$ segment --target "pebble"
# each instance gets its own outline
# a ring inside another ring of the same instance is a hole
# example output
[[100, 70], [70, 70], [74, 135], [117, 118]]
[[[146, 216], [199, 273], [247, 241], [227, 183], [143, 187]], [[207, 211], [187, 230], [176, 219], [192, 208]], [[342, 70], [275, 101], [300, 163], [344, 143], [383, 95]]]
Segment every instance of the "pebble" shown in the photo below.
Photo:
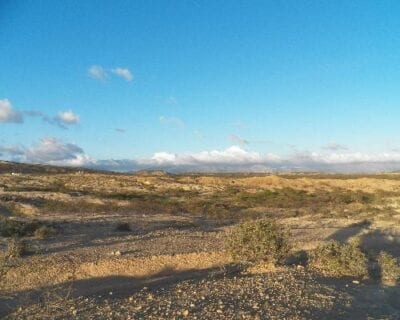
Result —
[[187, 309], [183, 311], [182, 314], [183, 316], [187, 317], [189, 314], [189, 309], [188, 311]]

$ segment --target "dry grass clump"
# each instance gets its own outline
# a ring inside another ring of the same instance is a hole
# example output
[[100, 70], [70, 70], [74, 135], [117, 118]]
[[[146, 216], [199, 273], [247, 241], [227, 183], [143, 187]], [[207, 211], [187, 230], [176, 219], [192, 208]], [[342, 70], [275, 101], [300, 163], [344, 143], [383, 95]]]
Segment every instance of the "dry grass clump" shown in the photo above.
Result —
[[19, 258], [25, 255], [30, 252], [29, 251], [28, 246], [26, 241], [16, 238], [11, 238], [8, 243], [5, 255], [8, 258]]
[[255, 262], [278, 263], [282, 261], [285, 258], [289, 251], [290, 247], [288, 239], [288, 234], [282, 227], [272, 220], [264, 219], [259, 220], [244, 222], [236, 226], [230, 233], [226, 240], [226, 249], [231, 254], [233, 259], [239, 262]]
[[30, 221], [18, 220], [6, 218], [2, 218], [0, 221], [0, 236], [7, 237], [15, 237], [34, 236], [42, 238], [42, 237], [50, 235], [55, 233], [55, 229], [43, 222], [35, 220]]
[[45, 239], [55, 234], [56, 232], [55, 228], [46, 225], [42, 225], [34, 231], [33, 236], [38, 239]]
[[377, 258], [377, 266], [378, 272], [377, 276], [380, 278], [383, 283], [388, 284], [395, 284], [400, 277], [400, 266], [398, 263], [397, 259], [388, 253], [386, 252], [381, 252]]
[[362, 278], [367, 278], [368, 274], [368, 260], [366, 256], [362, 251], [358, 243], [354, 241], [349, 243], [343, 244], [336, 241], [331, 241], [328, 243], [320, 246], [310, 253], [308, 265], [310, 268], [318, 271], [326, 275], [338, 277], [345, 277], [343, 276]]

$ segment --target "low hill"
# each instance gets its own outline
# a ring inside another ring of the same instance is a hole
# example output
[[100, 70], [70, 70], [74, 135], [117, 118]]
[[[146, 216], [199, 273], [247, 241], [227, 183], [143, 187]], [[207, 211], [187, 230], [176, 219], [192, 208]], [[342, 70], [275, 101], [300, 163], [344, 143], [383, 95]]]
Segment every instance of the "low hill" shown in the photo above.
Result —
[[84, 169], [80, 168], [66, 167], [61, 167], [48, 165], [36, 164], [19, 163], [15, 162], [3, 161], [0, 160], [0, 174], [10, 173], [23, 174], [48, 174], [71, 173], [78, 172], [80, 171], [93, 172], [93, 170]]

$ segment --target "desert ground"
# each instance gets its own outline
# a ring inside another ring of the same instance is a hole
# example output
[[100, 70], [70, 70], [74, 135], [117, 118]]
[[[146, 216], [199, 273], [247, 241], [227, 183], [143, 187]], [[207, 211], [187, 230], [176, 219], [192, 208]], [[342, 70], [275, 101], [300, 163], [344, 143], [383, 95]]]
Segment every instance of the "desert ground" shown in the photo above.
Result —
[[[309, 265], [307, 257], [316, 249], [333, 240], [343, 245], [355, 240], [368, 259], [369, 272], [382, 250], [397, 260], [400, 256], [400, 174], [360, 175], [306, 174], [169, 174], [162, 172], [145, 172], [125, 174], [14, 165], [2, 163], [0, 178], [0, 242], [1, 254], [0, 317], [7, 319], [400, 319], [400, 285], [397, 278], [388, 279], [370, 272], [366, 275], [341, 274]], [[260, 219], [273, 220], [287, 230], [290, 247], [289, 255], [280, 263], [244, 263], [233, 258], [225, 244], [232, 230], [243, 221], [256, 221]]]

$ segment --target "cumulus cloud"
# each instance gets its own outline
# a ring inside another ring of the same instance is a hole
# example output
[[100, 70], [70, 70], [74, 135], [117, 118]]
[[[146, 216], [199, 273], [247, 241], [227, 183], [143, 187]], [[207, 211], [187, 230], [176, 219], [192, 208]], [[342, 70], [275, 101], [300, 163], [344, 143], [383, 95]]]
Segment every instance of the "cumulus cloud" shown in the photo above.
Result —
[[[224, 150], [220, 150], [204, 151], [196, 153], [192, 153], [178, 154], [166, 152], [156, 152], [152, 157], [144, 159], [99, 160], [91, 163], [89, 167], [101, 169], [120, 171], [131, 171], [147, 169], [160, 169], [173, 172], [196, 171], [247, 171], [251, 171], [257, 167], [259, 172], [264, 160], [274, 162], [277, 158], [272, 155], [261, 156], [259, 153], [246, 151], [237, 146], [232, 146]], [[269, 169], [263, 166], [262, 172]]]
[[81, 166], [85, 166], [94, 161], [94, 160], [84, 153], [83, 149], [75, 144], [67, 143], [55, 138], [47, 137], [48, 138], [43, 138], [36, 144], [29, 148], [18, 145], [0, 145], [0, 153], [4, 158], [15, 161], [33, 163], [38, 163], [60, 165]]
[[248, 145], [249, 143], [249, 141], [238, 136], [234, 134], [232, 134], [228, 137], [229, 139], [233, 144], [244, 145]]
[[204, 151], [196, 153], [187, 153], [179, 154], [167, 152], [156, 152], [152, 157], [144, 159], [98, 160], [89, 164], [90, 167], [95, 168], [118, 171], [131, 171], [147, 169], [160, 169], [172, 172], [288, 172], [293, 171], [352, 172], [375, 172], [400, 170], [400, 153], [386, 153], [374, 154], [352, 153], [338, 153], [324, 154], [306, 151], [294, 153], [284, 157], [273, 154], [262, 154], [258, 152], [247, 151], [238, 146], [232, 146], [224, 150], [220, 150]]
[[150, 160], [150, 164], [152, 162], [156, 163], [160, 165], [166, 164], [173, 165], [185, 165], [187, 166], [199, 164], [234, 164], [253, 163], [257, 163], [261, 162], [262, 158], [259, 153], [255, 152], [249, 152], [244, 150], [237, 146], [231, 146], [225, 150], [219, 151], [220, 150], [207, 151], [191, 154], [182, 154], [182, 155], [163, 152], [155, 153]]
[[51, 116], [47, 115], [40, 111], [36, 110], [27, 110], [29, 111], [24, 111], [24, 114], [29, 117], [35, 117], [40, 118], [43, 122], [48, 123], [48, 124], [57, 126], [63, 129], [68, 129], [67, 125], [73, 125], [79, 123], [80, 119], [78, 115], [77, 115], [71, 110], [63, 111], [59, 112], [57, 116]]
[[0, 99], [0, 123], [22, 123], [23, 121], [23, 117], [22, 113], [14, 109], [11, 103], [8, 99]]
[[111, 69], [111, 72], [129, 82], [133, 80], [133, 75], [129, 69], [125, 68], [122, 68], [118, 67], [117, 68]]
[[56, 118], [59, 121], [63, 123], [68, 125], [73, 124], [77, 124], [79, 121], [79, 116], [78, 116], [70, 110], [66, 111], [59, 112], [59, 113]]
[[97, 65], [93, 65], [89, 67], [87, 72], [90, 77], [99, 80], [104, 80], [108, 77], [107, 73], [102, 66]]
[[334, 143], [329, 143], [329, 144], [322, 146], [322, 149], [333, 151], [343, 151], [348, 150], [348, 147], [342, 144]]
[[26, 160], [30, 162], [45, 163], [49, 163], [57, 161], [61, 161], [72, 160], [76, 159], [78, 155], [84, 154], [83, 149], [78, 146], [74, 144], [68, 143], [64, 143], [58, 139], [52, 138], [43, 138], [37, 145], [27, 150], [25, 153]]
[[174, 117], [160, 116], [159, 118], [159, 122], [164, 125], [172, 126], [173, 127], [183, 129], [185, 126], [184, 122], [181, 119]]
[[309, 171], [332, 172], [378, 172], [400, 170], [400, 153], [379, 153], [371, 154], [352, 152], [344, 152], [322, 153], [307, 151], [296, 152], [284, 157], [269, 153], [263, 153], [245, 150], [239, 146], [232, 146], [223, 150], [216, 150], [187, 153], [155, 152], [152, 157], [137, 159], [95, 159], [86, 154], [82, 148], [75, 144], [66, 142], [53, 138], [43, 138], [36, 144], [29, 148], [19, 145], [0, 145], [0, 153], [3, 158], [24, 162], [74, 166], [81, 166], [96, 169], [119, 171], [132, 171], [148, 169], [165, 170], [171, 172], [283, 172], [296, 171], [305, 172]]

